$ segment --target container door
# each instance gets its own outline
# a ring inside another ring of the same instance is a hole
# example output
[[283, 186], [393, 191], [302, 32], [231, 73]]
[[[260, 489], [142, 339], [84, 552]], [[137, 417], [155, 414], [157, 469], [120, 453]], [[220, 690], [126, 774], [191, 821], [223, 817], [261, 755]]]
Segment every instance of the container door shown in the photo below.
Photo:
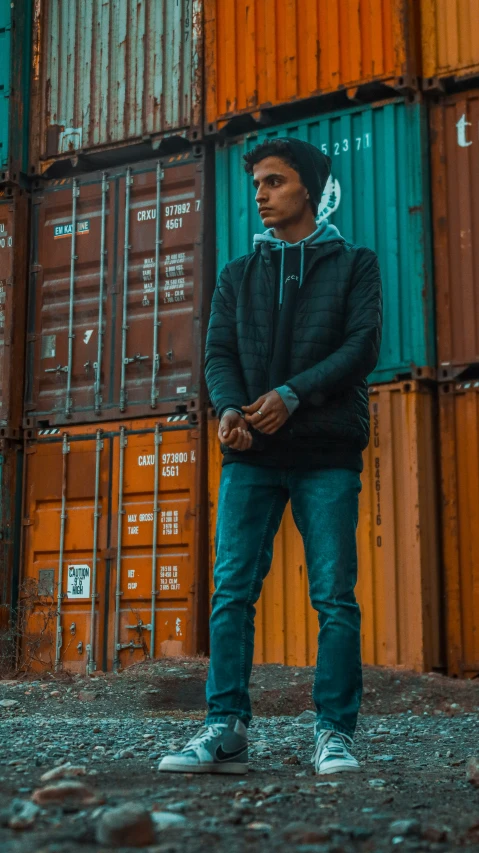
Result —
[[195, 648], [195, 572], [199, 572], [198, 543], [197, 469], [199, 446], [198, 433], [189, 429], [182, 429], [162, 432], [158, 426], [141, 433], [133, 433], [121, 428], [119, 437], [115, 438], [113, 453], [114, 474], [112, 496], [112, 533], [117, 535], [116, 581], [112, 584], [110, 608], [109, 668], [125, 667], [149, 655], [153, 658], [168, 655], [191, 654]]
[[10, 61], [11, 31], [11, 3], [6, 0], [0, 0], [0, 169], [8, 169], [9, 145], [9, 124], [10, 102], [10, 74], [11, 70]]
[[88, 436], [64, 436], [52, 441], [40, 441], [27, 450], [27, 465], [25, 506], [24, 569], [21, 593], [24, 624], [23, 628], [22, 661], [24, 668], [38, 670], [60, 668], [85, 673], [100, 667], [103, 644], [103, 621], [105, 578], [105, 562], [104, 553], [107, 536], [109, 456], [108, 445], [102, 440], [101, 430]]
[[67, 421], [73, 416], [93, 411], [102, 414], [104, 376], [109, 371], [103, 356], [103, 337], [105, 329], [105, 305], [107, 294], [107, 281], [110, 271], [110, 254], [107, 250], [108, 237], [110, 193], [106, 176], [97, 175], [89, 182], [69, 181], [67, 185], [55, 181], [36, 201], [41, 206], [33, 221], [37, 222], [36, 233], [37, 259], [32, 269], [31, 296], [35, 306], [35, 338], [28, 356], [29, 381], [27, 388], [27, 409], [35, 411], [38, 418], [52, 414], [58, 423]]
[[126, 176], [120, 180], [119, 255], [119, 277], [122, 282], [121, 327], [121, 350], [115, 360], [121, 367], [117, 381], [116, 397], [121, 412], [135, 413], [135, 406], [147, 406], [153, 411], [158, 407], [171, 411], [172, 403], [197, 397], [200, 389], [201, 334], [200, 309], [202, 302], [202, 243], [203, 235], [202, 164], [192, 160], [190, 155], [179, 155], [161, 163], [151, 164], [144, 171], [127, 170]]

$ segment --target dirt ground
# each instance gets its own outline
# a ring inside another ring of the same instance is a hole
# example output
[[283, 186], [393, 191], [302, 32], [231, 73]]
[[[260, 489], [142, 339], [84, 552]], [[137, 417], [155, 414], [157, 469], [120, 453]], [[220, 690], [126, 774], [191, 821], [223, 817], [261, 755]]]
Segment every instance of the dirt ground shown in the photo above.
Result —
[[[271, 851], [303, 853], [339, 853], [402, 850], [428, 851], [479, 850], [479, 681], [457, 681], [436, 674], [420, 675], [402, 671], [365, 667], [364, 699], [354, 748], [362, 769], [355, 775], [315, 776], [310, 760], [313, 742], [311, 694], [313, 669], [271, 665], [254, 666], [250, 689], [255, 717], [250, 728], [250, 770], [247, 776], [158, 774], [158, 759], [167, 751], [180, 749], [202, 723], [205, 711], [204, 691], [208, 660], [171, 658], [134, 666], [118, 674], [98, 674], [91, 678], [58, 675], [0, 681], [0, 853], [90, 853], [112, 847], [125, 851], [136, 850], [143, 833], [149, 853], [176, 853], [204, 851]], [[132, 836], [113, 843], [102, 828], [112, 809], [123, 807], [118, 821], [130, 802], [145, 807]], [[75, 788], [65, 790], [67, 770], [58, 770], [61, 780], [41, 781], [43, 773], [72, 764]], [[478, 757], [477, 787], [471, 780], [470, 758]], [[46, 802], [45, 787], [54, 785], [53, 801]]]

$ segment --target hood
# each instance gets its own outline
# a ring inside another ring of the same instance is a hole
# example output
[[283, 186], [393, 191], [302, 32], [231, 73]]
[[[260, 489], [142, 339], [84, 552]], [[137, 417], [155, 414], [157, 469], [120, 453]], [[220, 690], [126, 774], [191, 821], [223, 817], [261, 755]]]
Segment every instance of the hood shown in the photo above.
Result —
[[254, 235], [253, 240], [254, 251], [266, 243], [272, 251], [277, 250], [282, 252], [281, 261], [280, 288], [279, 297], [279, 307], [281, 308], [283, 303], [284, 285], [284, 253], [287, 248], [301, 248], [301, 258], [299, 288], [301, 288], [303, 282], [304, 264], [304, 252], [306, 247], [310, 248], [317, 247], [329, 242], [346, 242], [337, 228], [326, 220], [322, 220], [314, 232], [299, 242], [292, 244], [274, 237], [274, 229], [268, 229], [263, 233]]

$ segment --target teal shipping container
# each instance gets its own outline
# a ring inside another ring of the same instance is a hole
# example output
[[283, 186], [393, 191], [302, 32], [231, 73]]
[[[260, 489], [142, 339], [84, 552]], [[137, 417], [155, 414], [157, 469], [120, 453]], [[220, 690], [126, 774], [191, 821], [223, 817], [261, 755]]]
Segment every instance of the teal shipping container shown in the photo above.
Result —
[[50, 168], [52, 160], [73, 155], [103, 152], [105, 166], [111, 162], [111, 149], [129, 145], [149, 144], [151, 150], [142, 152], [141, 157], [153, 156], [151, 149], [160, 137], [179, 136], [197, 140], [201, 134], [202, 116], [203, 19], [202, 0], [43, 0], [35, 5], [33, 33], [34, 66], [32, 84], [30, 174], [42, 174]]
[[357, 107], [342, 112], [320, 115], [297, 122], [255, 132], [233, 140], [224, 140], [216, 146], [216, 222], [218, 271], [231, 259], [252, 251], [254, 233], [264, 230], [258, 214], [251, 179], [244, 173], [242, 155], [264, 140], [280, 136], [292, 136], [314, 144], [332, 158], [332, 172], [321, 201], [318, 218], [329, 218], [347, 240], [374, 249], [379, 257], [383, 282], [384, 300], [383, 341], [378, 366], [370, 378], [371, 383], [388, 382], [407, 377], [426, 378], [434, 376], [435, 343], [430, 224], [427, 124], [425, 107], [396, 100], [378, 105]]
[[22, 172], [26, 173], [28, 166], [28, 115], [31, 66], [31, 0], [0, 0], [0, 180], [16, 182], [20, 180]]

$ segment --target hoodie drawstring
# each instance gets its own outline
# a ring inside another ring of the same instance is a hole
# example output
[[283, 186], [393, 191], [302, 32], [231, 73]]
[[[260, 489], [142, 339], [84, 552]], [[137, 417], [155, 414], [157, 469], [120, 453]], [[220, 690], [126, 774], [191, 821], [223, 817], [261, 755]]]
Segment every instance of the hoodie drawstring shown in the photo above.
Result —
[[300, 273], [299, 288], [301, 288], [303, 282], [304, 268], [305, 246], [305, 242], [301, 240], [301, 254]]
[[281, 241], [281, 257], [280, 280], [279, 305], [280, 310], [283, 304], [284, 286], [284, 274], [285, 252], [286, 241]]

